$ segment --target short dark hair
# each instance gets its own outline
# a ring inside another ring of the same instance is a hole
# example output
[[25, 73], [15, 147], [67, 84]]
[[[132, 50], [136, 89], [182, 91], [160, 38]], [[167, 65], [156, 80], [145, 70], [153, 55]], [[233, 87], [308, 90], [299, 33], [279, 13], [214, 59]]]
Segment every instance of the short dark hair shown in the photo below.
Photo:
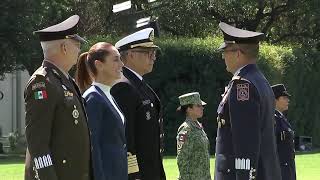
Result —
[[178, 112], [182, 114], [182, 115], [186, 115], [187, 111], [188, 108], [192, 108], [193, 106], [193, 104], [189, 104], [181, 106], [178, 108]]

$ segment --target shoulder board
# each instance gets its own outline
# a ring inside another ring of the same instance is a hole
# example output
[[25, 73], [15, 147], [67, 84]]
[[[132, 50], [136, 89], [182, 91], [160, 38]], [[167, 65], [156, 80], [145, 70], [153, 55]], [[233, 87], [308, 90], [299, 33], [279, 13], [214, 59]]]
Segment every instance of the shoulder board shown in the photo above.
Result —
[[239, 80], [247, 81], [247, 82], [251, 83], [251, 81], [249, 81], [249, 80], [244, 78], [240, 76], [234, 76], [232, 79], [232, 81]]
[[185, 122], [178, 128], [178, 132], [179, 132], [183, 130], [189, 130], [190, 129], [189, 125]]
[[39, 75], [40, 76], [46, 76], [47, 74], [48, 73], [46, 68], [44, 67], [40, 67], [33, 73], [32, 77], [33, 75], [34, 77]]

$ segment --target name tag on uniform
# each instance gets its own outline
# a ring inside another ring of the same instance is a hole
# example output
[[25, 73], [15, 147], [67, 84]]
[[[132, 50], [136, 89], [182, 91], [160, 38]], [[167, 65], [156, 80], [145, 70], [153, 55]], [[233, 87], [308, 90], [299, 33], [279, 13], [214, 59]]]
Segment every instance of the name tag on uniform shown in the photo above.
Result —
[[152, 103], [151, 102], [149, 99], [147, 100], [142, 101], [142, 104], [145, 105]]
[[69, 100], [73, 99], [73, 93], [69, 91], [64, 91], [64, 96], [67, 97], [65, 98]]
[[128, 164], [128, 174], [130, 174], [134, 173], [139, 172], [139, 168], [137, 160], [136, 155], [132, 155], [129, 151], [127, 154]]

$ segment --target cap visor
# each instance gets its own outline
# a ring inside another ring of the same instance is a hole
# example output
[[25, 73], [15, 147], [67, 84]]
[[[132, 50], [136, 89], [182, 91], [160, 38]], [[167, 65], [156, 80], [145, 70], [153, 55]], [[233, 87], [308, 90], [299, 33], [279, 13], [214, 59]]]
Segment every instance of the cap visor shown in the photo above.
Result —
[[143, 48], [153, 48], [158, 49], [160, 48], [156, 45], [152, 44], [153, 45], [141, 46]]
[[87, 43], [87, 41], [83, 38], [80, 36], [76, 34], [75, 34], [71, 36], [66, 37], [68, 38], [66, 39], [73, 39], [82, 43]]
[[284, 94], [282, 95], [290, 97], [292, 96], [287, 92], [286, 91], [282, 93]]
[[226, 48], [227, 46], [228, 45], [224, 42], [219, 46], [218, 50], [222, 50]]

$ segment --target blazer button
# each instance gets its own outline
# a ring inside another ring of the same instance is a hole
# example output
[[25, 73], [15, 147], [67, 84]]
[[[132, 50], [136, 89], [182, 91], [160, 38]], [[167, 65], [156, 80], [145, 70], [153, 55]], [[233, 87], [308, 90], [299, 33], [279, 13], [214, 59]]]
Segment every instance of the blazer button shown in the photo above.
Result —
[[123, 148], [126, 148], [126, 144], [125, 145], [124, 143]]
[[74, 120], [74, 124], [78, 125], [76, 124], [78, 124], [78, 120]]
[[228, 174], [230, 171], [230, 169], [227, 169]]
[[65, 160], [63, 160], [62, 163], [64, 164], [68, 161]]
[[152, 102], [151, 105], [152, 108], [154, 106]]

